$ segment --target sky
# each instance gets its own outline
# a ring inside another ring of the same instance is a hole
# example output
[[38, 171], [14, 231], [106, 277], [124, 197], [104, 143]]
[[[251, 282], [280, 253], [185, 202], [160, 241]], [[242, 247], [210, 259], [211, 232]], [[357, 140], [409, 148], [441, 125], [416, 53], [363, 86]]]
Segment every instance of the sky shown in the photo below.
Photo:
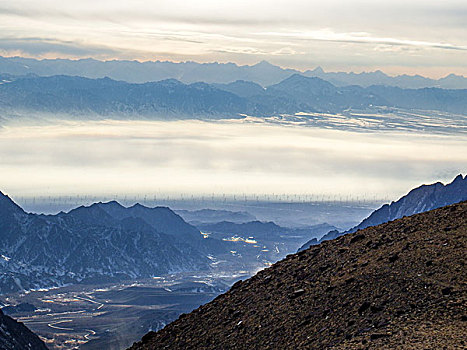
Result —
[[448, 183], [461, 171], [467, 169], [467, 145], [464, 134], [452, 135], [436, 135], [396, 132], [381, 132], [367, 133], [297, 126], [286, 126], [264, 123], [250, 123], [239, 120], [228, 120], [213, 122], [194, 120], [162, 121], [63, 121], [49, 123], [9, 123], [0, 128], [1, 191], [14, 196], [53, 196], [74, 195], [111, 196], [117, 194], [148, 196], [158, 195], [187, 196], [220, 195], [224, 194], [251, 195], [292, 194], [322, 196], [337, 199], [341, 196], [371, 200], [376, 199], [395, 200], [420, 184], [441, 181]]
[[372, 71], [378, 69], [390, 74], [417, 74], [437, 78], [451, 73], [467, 75], [467, 1], [463, 0], [370, 0], [273, 0], [243, 0], [229, 1], [199, 0], [195, 1], [179, 0], [131, 1], [109, 0], [0, 0], [0, 55], [42, 58], [94, 58], [104, 60], [110, 59], [191, 61], [204, 62], [234, 62], [238, 64], [254, 64], [264, 59], [280, 66], [305, 70], [321, 66], [327, 71]]

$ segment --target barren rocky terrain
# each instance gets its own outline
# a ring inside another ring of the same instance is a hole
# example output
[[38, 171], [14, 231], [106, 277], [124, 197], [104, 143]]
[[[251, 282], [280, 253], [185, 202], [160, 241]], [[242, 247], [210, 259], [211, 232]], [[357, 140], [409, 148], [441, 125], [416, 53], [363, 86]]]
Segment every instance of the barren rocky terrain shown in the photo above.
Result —
[[467, 232], [467, 201], [354, 232], [288, 257], [245, 281], [238, 282], [227, 292], [211, 302], [180, 318], [160, 331], [146, 334], [140, 342], [133, 345], [132, 350], [155, 349], [393, 349], [465, 349], [467, 329], [467, 305], [465, 256]]

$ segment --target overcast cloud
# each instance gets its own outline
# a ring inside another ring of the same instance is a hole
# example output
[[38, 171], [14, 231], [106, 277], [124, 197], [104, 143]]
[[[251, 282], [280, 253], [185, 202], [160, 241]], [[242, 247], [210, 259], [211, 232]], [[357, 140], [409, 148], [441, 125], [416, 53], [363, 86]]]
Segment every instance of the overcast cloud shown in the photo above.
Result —
[[287, 67], [306, 69], [320, 65], [329, 70], [367, 70], [382, 69], [390, 73], [417, 73], [437, 77], [450, 73], [467, 74], [467, 2], [458, 0], [437, 1], [431, 0], [424, 1], [416, 0], [370, 1], [356, 0], [344, 1], [332, 0], [324, 1], [279, 0], [274, 2], [261, 0], [213, 1], [209, 0], [189, 1], [174, 0], [142, 1], [110, 1], [8, 0], [0, 2], [0, 54], [52, 58], [56, 57], [114, 59], [158, 60], [232, 61], [242, 64], [252, 64], [263, 59]]

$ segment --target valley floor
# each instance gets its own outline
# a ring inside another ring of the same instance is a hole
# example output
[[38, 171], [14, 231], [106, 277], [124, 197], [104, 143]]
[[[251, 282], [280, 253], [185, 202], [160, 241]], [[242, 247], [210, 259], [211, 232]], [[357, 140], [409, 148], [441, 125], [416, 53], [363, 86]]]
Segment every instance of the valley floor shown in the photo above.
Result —
[[50, 349], [93, 349], [97, 350], [126, 348], [150, 330], [157, 330], [174, 320], [182, 313], [186, 313], [197, 307], [210, 301], [225, 290], [238, 279], [247, 277], [252, 273], [248, 271], [230, 271], [223, 273], [189, 273], [160, 276], [149, 279], [114, 284], [96, 285], [77, 285], [47, 290], [7, 295], [0, 298], [2, 302], [11, 304], [26, 303], [34, 305], [37, 309], [32, 312], [21, 312], [10, 315], [24, 324], [44, 340]]

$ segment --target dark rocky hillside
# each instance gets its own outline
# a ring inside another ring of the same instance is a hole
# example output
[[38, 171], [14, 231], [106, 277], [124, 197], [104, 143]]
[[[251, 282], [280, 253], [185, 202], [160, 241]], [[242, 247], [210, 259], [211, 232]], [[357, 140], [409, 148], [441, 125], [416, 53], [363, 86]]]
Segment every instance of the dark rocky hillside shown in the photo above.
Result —
[[75, 76], [64, 76], [38, 77], [28, 76], [0, 85], [0, 105], [33, 111], [54, 113], [58, 112], [106, 115], [158, 115], [169, 116], [173, 114], [190, 115], [204, 114], [241, 113], [248, 110], [247, 101], [235, 95], [223, 90], [216, 89], [205, 83], [198, 83], [186, 85], [174, 79], [142, 84], [131, 84], [106, 78], [94, 80]]
[[133, 345], [132, 350], [155, 349], [394, 349], [465, 349], [467, 329], [466, 249], [467, 237], [467, 202], [462, 202], [355, 232], [321, 244], [290, 256], [245, 281], [237, 282], [230, 290], [213, 301], [180, 318], [157, 333], [148, 333], [140, 342]]
[[0, 309], [0, 349], [5, 350], [47, 350], [46, 346], [39, 337], [32, 332], [25, 326], [21, 323], [16, 321], [10, 317], [3, 314]]
[[[168, 61], [149, 61], [143, 62], [123, 60], [100, 61], [89, 58], [76, 60], [64, 59], [38, 59], [19, 57], [0, 57], [0, 71], [8, 74], [1, 74], [0, 78], [11, 80], [11, 74], [20, 75], [27, 75], [36, 74], [40, 76], [60, 75], [77, 75], [90, 78], [102, 78], [107, 76], [113, 79], [137, 83], [173, 78], [178, 79], [185, 83], [191, 83], [201, 81], [212, 83], [235, 83], [229, 88], [236, 88], [241, 84], [235, 84], [237, 80], [250, 81], [265, 86], [277, 83], [292, 75], [300, 72], [293, 69], [284, 69], [265, 61], [249, 66], [239, 66], [234, 63], [198, 63], [191, 61], [177, 63]], [[436, 87], [458, 89], [467, 88], [467, 77], [451, 74], [443, 78], [436, 80], [416, 75], [409, 75], [389, 76], [380, 71], [355, 73], [351, 72], [324, 72], [320, 66], [315, 69], [306, 71], [302, 74], [311, 77], [317, 77], [329, 81], [337, 86], [358, 85], [365, 87], [372, 85], [397, 86], [403, 88], [413, 88]]]

